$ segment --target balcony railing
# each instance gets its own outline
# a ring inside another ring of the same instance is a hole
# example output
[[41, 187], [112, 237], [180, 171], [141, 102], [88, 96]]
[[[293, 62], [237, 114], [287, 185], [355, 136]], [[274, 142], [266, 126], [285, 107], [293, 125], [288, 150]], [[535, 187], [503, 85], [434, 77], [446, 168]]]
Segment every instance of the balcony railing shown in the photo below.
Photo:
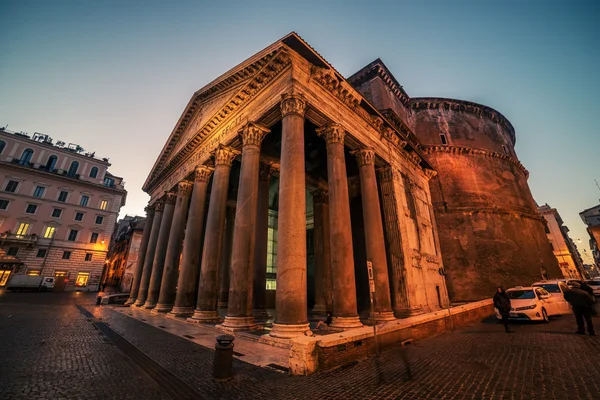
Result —
[[10, 233], [2, 233], [0, 236], [0, 245], [15, 245], [28, 246], [32, 246], [36, 244], [38, 239], [38, 236], [34, 234], [32, 235], [21, 235]]

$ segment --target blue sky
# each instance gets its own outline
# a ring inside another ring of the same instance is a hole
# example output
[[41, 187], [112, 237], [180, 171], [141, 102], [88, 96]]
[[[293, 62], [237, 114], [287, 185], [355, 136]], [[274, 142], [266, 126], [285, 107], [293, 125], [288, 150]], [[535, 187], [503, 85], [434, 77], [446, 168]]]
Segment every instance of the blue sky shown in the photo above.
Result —
[[76, 143], [111, 160], [113, 174], [124, 176], [129, 196], [122, 213], [141, 214], [148, 198], [140, 189], [159, 152], [193, 92], [205, 84], [289, 32], [295, 30], [346, 77], [380, 56], [411, 97], [449, 97], [482, 103], [498, 110], [512, 122], [517, 132], [517, 154], [530, 173], [529, 183], [536, 201], [556, 207], [571, 230], [571, 237], [587, 244], [588, 236], [577, 212], [599, 203], [600, 193], [593, 180], [600, 179], [596, 95], [599, 91], [600, 2], [596, 1], [360, 1], [246, 2], [85, 1], [0, 1], [0, 126], [8, 125], [8, 129], [47, 133], [56, 139]]

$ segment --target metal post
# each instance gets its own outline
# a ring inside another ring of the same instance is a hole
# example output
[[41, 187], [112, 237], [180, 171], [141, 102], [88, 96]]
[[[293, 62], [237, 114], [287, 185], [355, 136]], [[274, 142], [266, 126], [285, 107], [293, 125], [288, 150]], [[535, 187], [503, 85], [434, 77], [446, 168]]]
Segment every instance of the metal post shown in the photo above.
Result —
[[217, 342], [215, 346], [215, 351], [213, 367], [213, 378], [218, 381], [224, 381], [230, 379], [232, 376], [232, 366], [233, 352], [234, 344], [233, 346], [234, 337], [230, 335], [221, 335], [216, 338]]
[[374, 339], [375, 343], [376, 355], [379, 356], [379, 350], [376, 329], [377, 325], [375, 317], [374, 299], [375, 288], [372, 261], [367, 261], [368, 276], [369, 280], [370, 296], [371, 320], [373, 327]]

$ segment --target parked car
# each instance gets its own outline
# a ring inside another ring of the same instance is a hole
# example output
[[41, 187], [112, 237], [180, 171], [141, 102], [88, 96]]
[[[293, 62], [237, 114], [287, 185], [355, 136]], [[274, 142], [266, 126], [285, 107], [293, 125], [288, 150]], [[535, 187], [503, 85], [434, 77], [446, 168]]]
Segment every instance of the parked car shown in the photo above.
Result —
[[585, 282], [592, 288], [595, 296], [600, 297], [600, 280], [586, 280]]
[[564, 291], [568, 289], [567, 280], [546, 280], [532, 284], [532, 287], [539, 287], [545, 289], [552, 297], [551, 302], [555, 303], [553, 308], [555, 308], [559, 315], [571, 314], [572, 310], [570, 306], [564, 298]]
[[[506, 290], [506, 292], [511, 301], [511, 310], [509, 314], [509, 319], [517, 320], [536, 321], [541, 321], [548, 322], [551, 316], [560, 315], [560, 310], [558, 305], [552, 301], [552, 296], [544, 289], [540, 287], [526, 287], [519, 286]], [[501, 316], [496, 308], [496, 317], [501, 320]]]
[[55, 277], [30, 276], [28, 275], [13, 275], [7, 284], [6, 288], [10, 290], [40, 290], [44, 291], [53, 289], [55, 285]]

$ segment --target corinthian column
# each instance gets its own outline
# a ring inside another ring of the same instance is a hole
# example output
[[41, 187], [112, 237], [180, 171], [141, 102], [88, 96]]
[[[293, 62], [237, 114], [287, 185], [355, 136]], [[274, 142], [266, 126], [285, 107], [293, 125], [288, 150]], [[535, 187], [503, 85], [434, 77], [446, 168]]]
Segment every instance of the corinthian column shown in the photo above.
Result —
[[348, 329], [362, 326], [357, 313], [357, 306], [355, 286], [355, 279], [352, 238], [350, 220], [350, 210], [346, 168], [344, 150], [344, 142], [345, 132], [343, 126], [333, 124], [318, 129], [317, 133], [326, 139], [330, 214], [330, 235], [331, 267], [333, 287], [333, 322], [331, 326], [335, 328]]
[[145, 208], [146, 214], [146, 218], [144, 222], [144, 230], [142, 236], [135, 269], [129, 298], [125, 304], [126, 305], [131, 305], [135, 303], [139, 290], [144, 264], [152, 227], [154, 219], [155, 211], [152, 206], [148, 206]]
[[149, 285], [151, 277], [153, 263], [159, 234], [162, 223], [164, 207], [164, 200], [160, 200], [155, 203], [154, 207], [155, 211], [154, 220], [151, 227], [150, 236], [145, 256], [140, 285], [136, 301], [134, 304], [137, 307], [142, 307], [145, 303], [147, 298]]
[[178, 184], [177, 199], [175, 205], [174, 214], [168, 242], [158, 302], [152, 313], [164, 313], [168, 312], [172, 309], [175, 297], [175, 289], [181, 256], [181, 252], [183, 244], [183, 238], [185, 226], [185, 221], [188, 209], [190, 196], [192, 188], [192, 182], [187, 181], [183, 181]]
[[187, 320], [193, 322], [220, 322], [217, 306], [219, 285], [219, 273], [225, 218], [225, 214], [231, 165], [235, 157], [240, 153], [236, 150], [220, 144], [213, 154], [215, 161], [215, 166], [206, 226], [200, 274], [197, 303], [193, 316]]
[[306, 201], [304, 139], [304, 115], [306, 103], [302, 95], [295, 94], [284, 94], [282, 98], [281, 106], [282, 122], [281, 157], [279, 184], [278, 243], [277, 268], [276, 318], [270, 336], [288, 338], [303, 335], [310, 335], [307, 313], [307, 287], [306, 218]]
[[241, 168], [238, 191], [230, 273], [230, 285], [228, 303], [228, 311], [222, 326], [230, 330], [250, 329], [254, 325], [252, 310], [252, 285], [254, 273], [257, 205], [257, 197], [259, 173], [260, 145], [265, 135], [270, 131], [264, 126], [250, 122], [243, 129], [241, 134], [243, 143]]
[[374, 313], [372, 317], [378, 322], [395, 320], [392, 310], [385, 243], [375, 169], [375, 154], [373, 149], [362, 149], [353, 152], [357, 160], [359, 167], [365, 236], [367, 260], [372, 261], [375, 288], [374, 301]]
[[226, 223], [225, 232], [223, 240], [223, 244], [220, 273], [220, 286], [218, 307], [226, 308], [228, 304], [229, 290], [229, 277], [231, 262], [232, 245], [235, 221], [235, 205], [228, 205], [226, 211]]
[[183, 247], [181, 266], [177, 284], [177, 292], [174, 306], [169, 314], [176, 317], [190, 317], [193, 313], [196, 299], [195, 295], [198, 282], [199, 270], [199, 253], [198, 249], [202, 238], [202, 232], [208, 182], [212, 173], [213, 168], [206, 166], [196, 167], [190, 207], [185, 232], [185, 236]]
[[144, 305], [144, 308], [149, 309], [153, 309], [156, 305], [158, 299], [162, 277], [168, 242], [170, 232], [172, 223], [176, 196], [175, 192], [168, 192], [165, 196], [165, 205], [160, 230], [156, 244], [156, 249], [152, 266], [152, 272], [148, 292], [148, 296]]
[[268, 235], [269, 194], [269, 188], [270, 178], [273, 172], [272, 167], [267, 164], [261, 163], [259, 172], [257, 210], [256, 233], [256, 244], [254, 274], [253, 297], [253, 313], [255, 318], [265, 319], [269, 317], [266, 310], [266, 277], [267, 257]]
[[331, 288], [330, 253], [329, 222], [329, 213], [328, 192], [320, 189], [313, 192], [314, 216], [314, 233], [315, 267], [314, 277], [315, 285], [315, 304], [313, 308], [313, 313], [324, 313], [332, 310]]

